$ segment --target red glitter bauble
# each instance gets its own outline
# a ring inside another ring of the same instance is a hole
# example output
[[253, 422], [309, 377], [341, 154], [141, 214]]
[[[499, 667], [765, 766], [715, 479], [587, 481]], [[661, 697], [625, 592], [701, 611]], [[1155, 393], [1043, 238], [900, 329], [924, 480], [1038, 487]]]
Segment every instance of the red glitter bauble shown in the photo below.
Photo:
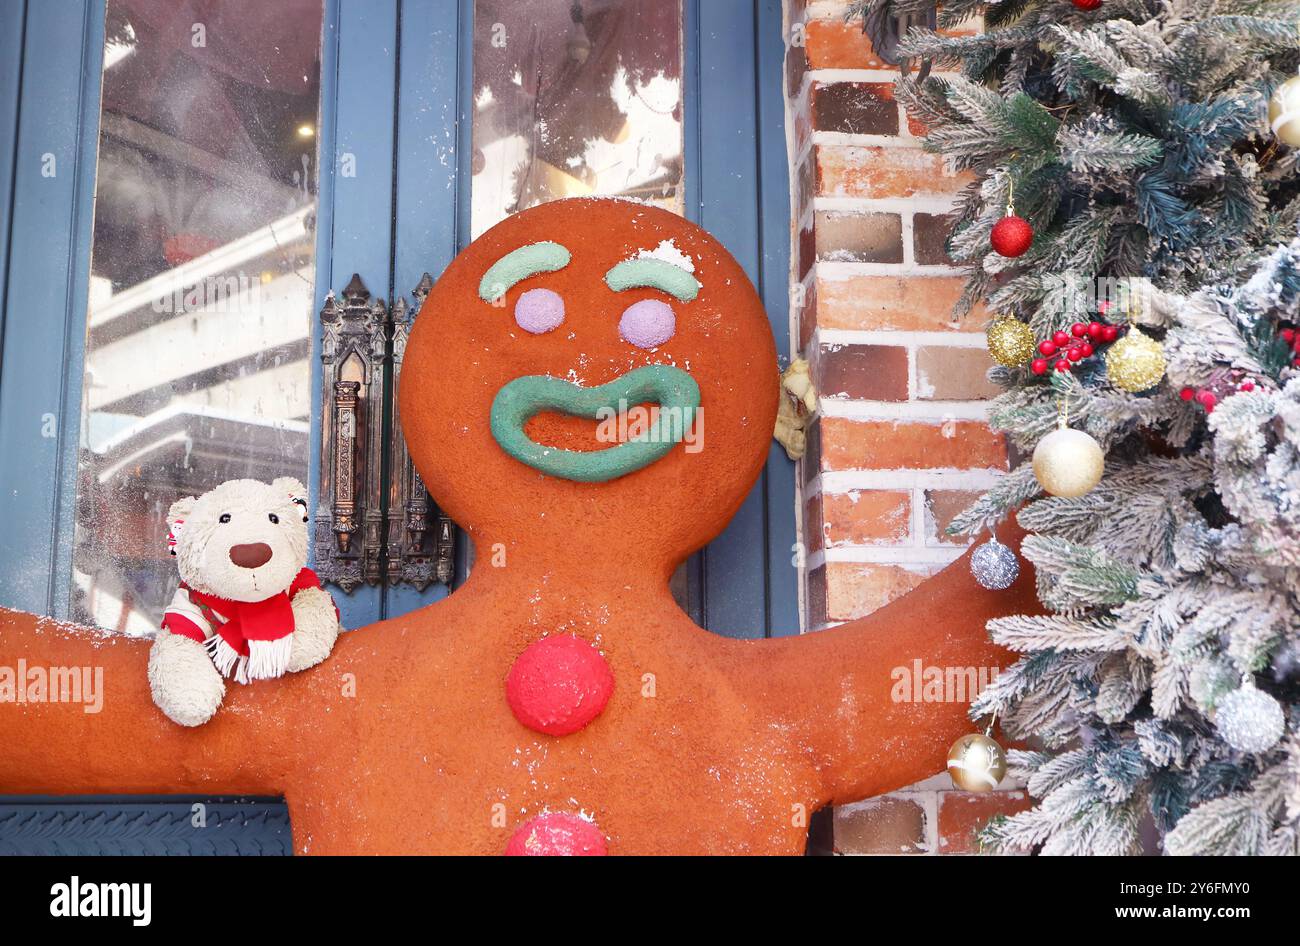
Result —
[[555, 736], [567, 735], [581, 730], [603, 711], [613, 691], [614, 679], [608, 663], [593, 645], [572, 635], [558, 634], [532, 643], [516, 659], [506, 679], [506, 693], [508, 704], [518, 721], [533, 730]]
[[576, 815], [559, 812], [541, 814], [524, 823], [511, 837], [505, 849], [506, 856], [603, 856], [608, 854], [604, 837], [594, 824]]
[[1102, 6], [1103, 0], [1071, 0], [1072, 4], [1077, 8], [1084, 11], [1094, 11]]
[[1027, 220], [1015, 215], [1007, 215], [997, 222], [992, 229], [990, 237], [992, 248], [1002, 256], [1010, 258], [1018, 257], [1027, 251], [1033, 240], [1034, 232]]

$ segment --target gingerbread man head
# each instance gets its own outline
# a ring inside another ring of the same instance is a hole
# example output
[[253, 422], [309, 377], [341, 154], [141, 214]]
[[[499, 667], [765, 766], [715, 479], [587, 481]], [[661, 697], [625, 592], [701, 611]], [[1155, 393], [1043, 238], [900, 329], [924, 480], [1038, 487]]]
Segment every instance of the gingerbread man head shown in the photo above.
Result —
[[402, 423], [417, 466], [434, 497], [479, 541], [525, 544], [536, 549], [566, 547], [591, 562], [634, 564], [666, 575], [679, 561], [719, 533], [741, 503], [764, 462], [777, 408], [776, 352], [760, 299], [739, 264], [704, 230], [670, 212], [629, 202], [605, 199], [571, 199], [549, 203], [515, 214], [482, 236], [454, 260], [427, 297], [408, 346], [399, 395]]

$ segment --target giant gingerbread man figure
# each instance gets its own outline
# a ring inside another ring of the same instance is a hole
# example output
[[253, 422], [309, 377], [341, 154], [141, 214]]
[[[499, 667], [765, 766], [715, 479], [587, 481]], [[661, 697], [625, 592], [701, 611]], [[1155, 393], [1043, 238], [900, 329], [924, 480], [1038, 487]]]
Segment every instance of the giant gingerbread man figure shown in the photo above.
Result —
[[[473, 537], [478, 562], [465, 586], [437, 605], [341, 635], [332, 657], [312, 671], [232, 689], [222, 713], [195, 730], [176, 726], [153, 707], [145, 671], [149, 643], [0, 610], [0, 664], [104, 667], [104, 709], [96, 715], [70, 704], [0, 704], [0, 793], [183, 793], [284, 795], [290, 808], [295, 849], [303, 853], [566, 851], [625, 853], [799, 853], [807, 836], [800, 813], [893, 790], [941, 770], [949, 743], [971, 729], [964, 702], [894, 702], [891, 671], [919, 660], [943, 667], [1006, 666], [1007, 656], [986, 640], [986, 619], [1032, 608], [1030, 578], [999, 595], [976, 586], [963, 559], [868, 618], [809, 635], [766, 640], [727, 639], [698, 629], [673, 601], [667, 584], [675, 566], [721, 531], [761, 471], [777, 410], [776, 353], [760, 301], [741, 267], [708, 233], [668, 212], [624, 202], [571, 199], [524, 211], [484, 234], [452, 263], [427, 298], [407, 351], [399, 404], [414, 459], [433, 496]], [[618, 444], [598, 436], [597, 410], [641, 408], [649, 422]], [[669, 423], [673, 411], [694, 427]]]

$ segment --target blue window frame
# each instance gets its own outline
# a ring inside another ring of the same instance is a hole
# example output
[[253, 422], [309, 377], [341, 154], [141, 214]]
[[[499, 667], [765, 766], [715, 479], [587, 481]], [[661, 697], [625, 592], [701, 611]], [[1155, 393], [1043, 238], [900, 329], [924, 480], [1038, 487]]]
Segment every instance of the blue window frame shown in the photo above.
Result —
[[[7, 554], [0, 558], [0, 604], [63, 618], [69, 612], [76, 473], [104, 25], [104, 0], [12, 0], [0, 5], [0, 143], [0, 190], [0, 340], [0, 522], [4, 523]], [[356, 272], [373, 292], [391, 299], [412, 289], [426, 270], [436, 276], [468, 241], [472, 0], [326, 0], [323, 34], [316, 265], [316, 309]], [[779, 352], [788, 352], [789, 192], [784, 124], [782, 11], [780, 0], [684, 0], [686, 215], [716, 235], [745, 267], [766, 304]], [[798, 632], [794, 468], [774, 443], [764, 473], [726, 531], [688, 565], [688, 609], [701, 625], [728, 636], [765, 636]], [[446, 594], [444, 585], [426, 589], [361, 587], [349, 596], [338, 595], [346, 627], [410, 611]], [[319, 484], [319, 457], [311, 456], [311, 488]], [[319, 361], [312, 357], [313, 389], [320, 387]], [[355, 175], [337, 173], [345, 158]]]

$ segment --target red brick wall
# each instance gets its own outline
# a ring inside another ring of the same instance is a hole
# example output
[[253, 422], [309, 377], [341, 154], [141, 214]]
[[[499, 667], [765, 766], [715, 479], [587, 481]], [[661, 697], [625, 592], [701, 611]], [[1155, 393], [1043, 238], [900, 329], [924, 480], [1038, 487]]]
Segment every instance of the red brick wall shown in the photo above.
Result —
[[[821, 402], [802, 465], [801, 529], [805, 548], [804, 617], [810, 632], [864, 615], [906, 592], [959, 556], [965, 545], [943, 536], [948, 521], [1008, 467], [1005, 443], [986, 426], [986, 399], [996, 391], [986, 380], [985, 311], [954, 321], [951, 310], [965, 282], [945, 254], [946, 214], [967, 177], [948, 173], [941, 158], [921, 150], [918, 129], [893, 99], [894, 69], [878, 61], [858, 22], [845, 22], [846, 0], [787, 0], [788, 47], [786, 66], [794, 213], [794, 338], [810, 363]], [[835, 848], [842, 853], [972, 853], [974, 825], [996, 812], [1022, 808], [1028, 801], [1014, 786], [992, 798], [954, 791], [945, 773], [904, 791], [835, 812]]]

